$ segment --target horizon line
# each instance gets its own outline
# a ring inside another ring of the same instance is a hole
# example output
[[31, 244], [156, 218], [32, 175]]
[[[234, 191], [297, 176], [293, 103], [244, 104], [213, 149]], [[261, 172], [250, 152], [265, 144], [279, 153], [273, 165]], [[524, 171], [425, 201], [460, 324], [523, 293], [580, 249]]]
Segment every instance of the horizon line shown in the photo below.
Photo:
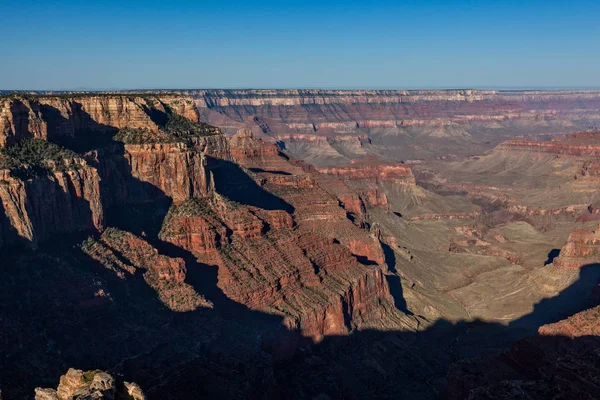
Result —
[[245, 90], [249, 91], [274, 90], [280, 91], [287, 90], [313, 90], [370, 91], [437, 91], [477, 90], [482, 91], [490, 90], [501, 91], [549, 91], [572, 90], [584, 90], [595, 91], [600, 90], [600, 86], [485, 86], [467, 86], [463, 87], [443, 86], [417, 87], [419, 86], [399, 87], [353, 87], [349, 86], [345, 87], [254, 87], [201, 87], [179, 88], [87, 88], [83, 87], [56, 89], [4, 89], [0, 88], [0, 93], [6, 94], [13, 93], [25, 93], [29, 92], [38, 93], [52, 93], [71, 92], [75, 93], [96, 92], [109, 92], [164, 91], [189, 91], [212, 90]]

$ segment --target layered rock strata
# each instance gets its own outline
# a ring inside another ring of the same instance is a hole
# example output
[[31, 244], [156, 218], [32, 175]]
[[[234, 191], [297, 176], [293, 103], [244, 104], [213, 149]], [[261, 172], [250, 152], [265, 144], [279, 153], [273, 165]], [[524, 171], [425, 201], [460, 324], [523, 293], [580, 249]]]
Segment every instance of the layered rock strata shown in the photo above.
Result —
[[560, 251], [559, 256], [552, 262], [558, 267], [570, 269], [577, 269], [586, 265], [597, 264], [600, 262], [600, 227], [592, 231], [584, 229], [577, 230], [570, 234], [566, 244]]
[[[356, 327], [403, 324], [401, 316], [395, 313], [387, 285], [380, 265], [384, 263], [383, 253], [377, 240], [351, 223], [337, 200], [318, 186], [314, 178], [287, 160], [274, 145], [258, 141], [248, 131], [241, 131], [231, 139], [231, 155], [245, 168], [252, 172], [259, 187], [251, 187], [249, 194], [253, 191], [263, 192], [264, 204], [252, 206], [235, 203], [217, 194], [203, 200], [193, 200], [170, 209], [160, 234], [162, 240], [181, 246], [195, 255], [202, 263], [219, 266], [219, 286], [229, 298], [253, 308], [283, 315], [287, 326], [317, 340], [324, 335], [343, 334]], [[272, 209], [267, 193], [272, 193], [288, 204], [289, 209]]]
[[94, 140], [94, 136], [110, 133], [122, 128], [141, 128], [157, 132], [161, 123], [165, 120], [167, 111], [176, 113], [186, 118], [197, 121], [198, 114], [192, 99], [177, 95], [150, 96], [104, 95], [83, 95], [22, 97], [16, 96], [0, 98], [0, 147], [12, 144], [25, 137], [32, 137], [57, 141], [68, 139], [87, 140]]
[[4, 214], [4, 224], [0, 221], [0, 247], [14, 243], [25, 242], [35, 247], [38, 243], [51, 238], [58, 233], [69, 233], [101, 230], [104, 225], [104, 215], [101, 197], [100, 183], [101, 179], [97, 171], [82, 160], [79, 168], [63, 172], [55, 172], [50, 175], [37, 177], [25, 180], [13, 177], [8, 170], [0, 170], [0, 197]]

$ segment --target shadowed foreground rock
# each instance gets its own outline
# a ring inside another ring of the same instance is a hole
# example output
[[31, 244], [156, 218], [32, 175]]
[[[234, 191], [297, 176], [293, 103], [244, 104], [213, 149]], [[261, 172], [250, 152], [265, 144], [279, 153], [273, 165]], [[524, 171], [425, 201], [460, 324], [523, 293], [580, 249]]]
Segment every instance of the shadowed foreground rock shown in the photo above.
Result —
[[88, 400], [95, 399], [118, 400], [145, 400], [146, 398], [142, 390], [137, 384], [128, 382], [120, 382], [114, 379], [114, 377], [107, 373], [99, 370], [91, 370], [85, 372], [81, 370], [70, 368], [65, 375], [60, 377], [60, 382], [57, 389], [47, 388], [35, 388], [35, 400]]

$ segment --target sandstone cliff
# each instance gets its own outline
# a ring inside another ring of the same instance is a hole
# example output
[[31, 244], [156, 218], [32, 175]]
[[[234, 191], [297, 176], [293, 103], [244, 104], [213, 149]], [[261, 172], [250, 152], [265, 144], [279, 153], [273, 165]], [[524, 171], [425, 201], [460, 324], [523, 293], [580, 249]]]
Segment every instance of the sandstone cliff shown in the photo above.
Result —
[[96, 170], [82, 161], [79, 168], [63, 172], [56, 172], [49, 176], [42, 176], [26, 180], [22, 180], [14, 177], [6, 170], [0, 171], [0, 197], [5, 215], [4, 220], [3, 238], [0, 242], [0, 246], [23, 241], [27, 242], [35, 247], [39, 242], [47, 240], [59, 233], [71, 233], [83, 231], [94, 231], [101, 230], [104, 225], [104, 215], [100, 192], [100, 177]]

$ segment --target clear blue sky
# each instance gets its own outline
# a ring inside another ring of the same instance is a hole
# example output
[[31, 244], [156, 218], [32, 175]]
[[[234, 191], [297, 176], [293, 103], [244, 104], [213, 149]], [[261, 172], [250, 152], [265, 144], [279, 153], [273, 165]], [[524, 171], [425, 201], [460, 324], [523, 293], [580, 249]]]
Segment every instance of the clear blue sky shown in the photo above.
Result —
[[600, 87], [600, 1], [525, 0], [469, 1], [353, 1], [251, 1], [216, 0], [212, 1], [145, 0], [141, 1], [52, 1], [0, 0], [0, 89], [149, 88], [275, 88], [303, 87], [346, 88], [565, 87]]

